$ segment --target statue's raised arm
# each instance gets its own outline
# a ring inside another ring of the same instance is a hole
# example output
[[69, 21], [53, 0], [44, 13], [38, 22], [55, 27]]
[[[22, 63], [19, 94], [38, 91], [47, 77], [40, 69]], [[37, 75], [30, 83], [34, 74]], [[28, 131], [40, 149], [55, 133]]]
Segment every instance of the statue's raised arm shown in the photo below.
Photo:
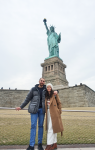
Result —
[[47, 31], [49, 31], [49, 30], [46, 23], [47, 21], [45, 18], [43, 21]]

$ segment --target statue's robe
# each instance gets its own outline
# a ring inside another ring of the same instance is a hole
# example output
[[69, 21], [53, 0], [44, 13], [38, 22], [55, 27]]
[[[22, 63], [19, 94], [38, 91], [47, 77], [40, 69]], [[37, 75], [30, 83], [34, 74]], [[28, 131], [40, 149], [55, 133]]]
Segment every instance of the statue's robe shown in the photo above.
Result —
[[52, 56], [56, 54], [56, 49], [59, 53], [58, 41], [57, 41], [59, 36], [58, 35], [56, 32], [50, 32], [48, 29], [47, 34], [48, 36], [47, 41], [49, 52], [49, 56]]

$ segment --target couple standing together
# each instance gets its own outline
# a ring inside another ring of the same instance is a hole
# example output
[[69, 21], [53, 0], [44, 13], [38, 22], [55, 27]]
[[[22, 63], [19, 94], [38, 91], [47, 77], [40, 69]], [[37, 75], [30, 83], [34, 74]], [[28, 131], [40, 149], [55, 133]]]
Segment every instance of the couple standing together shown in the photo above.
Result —
[[46, 150], [50, 150], [57, 149], [57, 133], [60, 132], [62, 136], [63, 128], [63, 127], [61, 119], [61, 103], [59, 97], [57, 93], [57, 91], [53, 91], [53, 85], [50, 83], [49, 82], [46, 86], [44, 78], [40, 78], [39, 80], [39, 84], [36, 85], [31, 89], [26, 97], [25, 101], [21, 104], [21, 106], [16, 108], [16, 110], [18, 110], [22, 109], [30, 102], [28, 109], [29, 114], [30, 112], [31, 118], [31, 124], [30, 139], [30, 143], [28, 148], [26, 149], [29, 150], [34, 150], [35, 140], [36, 134], [37, 118], [38, 120], [38, 150], [43, 150], [42, 144], [43, 134], [43, 127], [45, 112], [46, 114], [46, 121], [47, 139], [47, 145], [45, 149]]

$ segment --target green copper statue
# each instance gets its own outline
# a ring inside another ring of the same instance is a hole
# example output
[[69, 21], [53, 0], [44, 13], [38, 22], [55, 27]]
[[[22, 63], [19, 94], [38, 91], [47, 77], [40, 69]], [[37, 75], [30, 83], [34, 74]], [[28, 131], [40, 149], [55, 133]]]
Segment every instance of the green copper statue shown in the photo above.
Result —
[[54, 56], [60, 57], [59, 56], [59, 48], [58, 43], [60, 43], [61, 39], [61, 34], [58, 35], [54, 30], [54, 27], [52, 26], [50, 27], [50, 31], [48, 28], [46, 23], [47, 21], [45, 18], [43, 21], [46, 28], [48, 37], [47, 40], [49, 53], [49, 57]]

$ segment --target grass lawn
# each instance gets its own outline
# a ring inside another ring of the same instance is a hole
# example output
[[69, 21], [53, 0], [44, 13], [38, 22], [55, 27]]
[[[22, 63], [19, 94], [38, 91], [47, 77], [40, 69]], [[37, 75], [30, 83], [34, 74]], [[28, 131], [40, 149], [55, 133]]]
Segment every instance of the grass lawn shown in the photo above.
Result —
[[[63, 112], [62, 114], [62, 118], [64, 129], [63, 136], [62, 138], [60, 133], [58, 133], [58, 144], [76, 144], [84, 143], [88, 144], [95, 143], [95, 113], [87, 112]], [[31, 124], [30, 119], [30, 115], [27, 111], [27, 110], [16, 111], [14, 110], [0, 110], [0, 145], [27, 145], [29, 144], [30, 134], [30, 128]], [[63, 108], [63, 110], [83, 110], [94, 110], [95, 112], [95, 107], [86, 107], [88, 108], [83, 107], [81, 107], [76, 108]], [[44, 128], [43, 144], [46, 144], [46, 132]], [[37, 135], [36, 137], [36, 145], [37, 143]]]

